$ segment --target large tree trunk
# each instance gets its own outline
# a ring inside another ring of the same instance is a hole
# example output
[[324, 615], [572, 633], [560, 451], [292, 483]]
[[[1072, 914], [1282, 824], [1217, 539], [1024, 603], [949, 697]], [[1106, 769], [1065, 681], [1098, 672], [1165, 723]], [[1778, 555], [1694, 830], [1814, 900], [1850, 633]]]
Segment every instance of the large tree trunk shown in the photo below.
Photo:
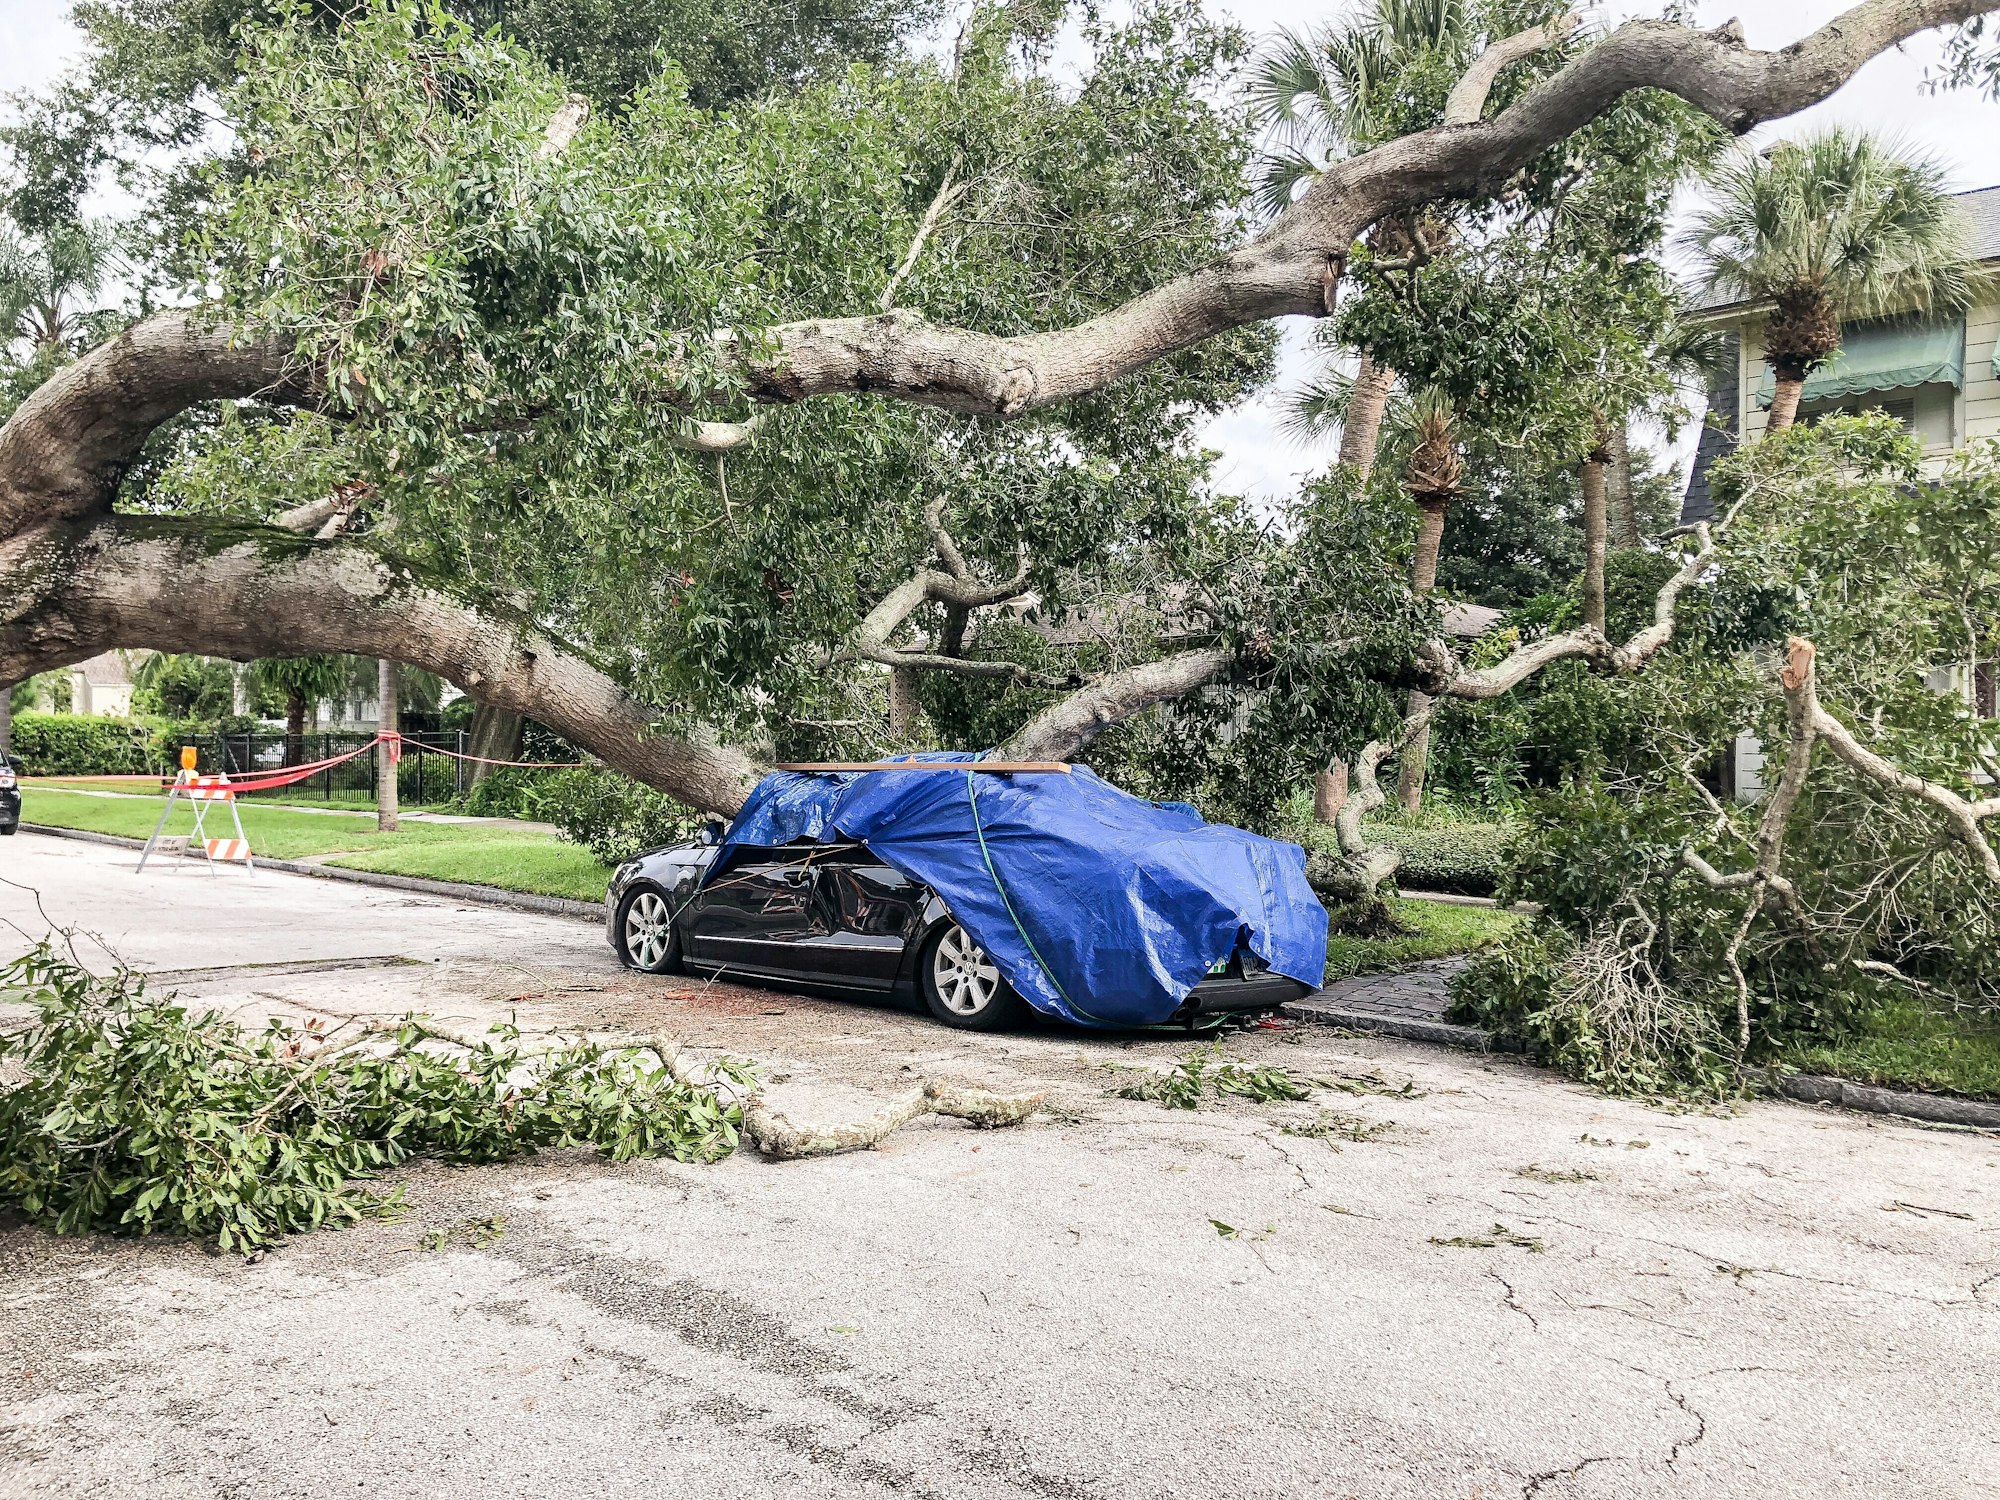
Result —
[[1795, 422], [1805, 379], [1805, 371], [1797, 365], [1778, 364], [1773, 366], [1774, 394], [1767, 416], [1766, 433], [1777, 433], [1788, 429]]
[[480, 700], [475, 707], [468, 734], [467, 753], [479, 759], [472, 766], [470, 785], [476, 787], [499, 767], [485, 763], [521, 760], [526, 720], [522, 714], [497, 707]]
[[[377, 749], [377, 804], [379, 832], [394, 832], [399, 826], [399, 796], [397, 756], [393, 754], [394, 742], [386, 739]], [[400, 684], [397, 662], [387, 657], [378, 660], [378, 733], [386, 736], [398, 733], [400, 724], [399, 705]]]
[[1397, 378], [1396, 370], [1375, 362], [1371, 356], [1363, 353], [1352, 387], [1342, 428], [1338, 463], [1354, 471], [1358, 478], [1365, 480], [1371, 472], [1379, 447], [1380, 431], [1385, 410]]
[[54, 528], [0, 543], [0, 677], [19, 678], [121, 645], [249, 658], [287, 652], [335, 652], [397, 659], [450, 680], [463, 691], [547, 724], [619, 769], [702, 810], [728, 815], [738, 809], [757, 776], [743, 753], [664, 732], [658, 714], [526, 621], [482, 612], [438, 588], [426, 588], [353, 543], [315, 543], [275, 529], [244, 536], [243, 527], [116, 516], [91, 526]]
[[1607, 505], [1613, 521], [1613, 538], [1617, 546], [1628, 548], [1640, 546], [1641, 538], [1634, 486], [1628, 422], [1622, 420], [1609, 425], [1607, 446], [1609, 459], [1606, 475]]
[[1605, 567], [1607, 546], [1606, 468], [1609, 454], [1601, 444], [1583, 462], [1580, 468], [1583, 509], [1582, 523], [1584, 536], [1585, 563], [1582, 604], [1584, 623], [1602, 632], [1606, 625]]
[[[1421, 691], [1413, 690], [1408, 697], [1405, 714], [1406, 722], [1424, 715], [1422, 724], [1402, 750], [1398, 762], [1398, 801], [1406, 812], [1417, 812], [1421, 807], [1428, 766], [1431, 728], [1427, 713], [1432, 699]], [[1426, 595], [1434, 591], [1441, 544], [1449, 501], [1434, 498], [1420, 502], [1421, 524], [1412, 570], [1412, 587], [1415, 594]]]

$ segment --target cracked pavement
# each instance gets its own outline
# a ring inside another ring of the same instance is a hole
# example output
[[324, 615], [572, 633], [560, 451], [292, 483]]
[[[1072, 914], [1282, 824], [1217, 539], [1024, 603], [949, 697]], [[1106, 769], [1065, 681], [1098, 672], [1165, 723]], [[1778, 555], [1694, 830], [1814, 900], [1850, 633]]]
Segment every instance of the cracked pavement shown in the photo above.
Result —
[[[1680, 1114], [1598, 1096], [1524, 1063], [1302, 1028], [1234, 1037], [1229, 1050], [1305, 1074], [1376, 1075], [1411, 1095], [1326, 1093], [1306, 1103], [1175, 1110], [1115, 1097], [1113, 1065], [1160, 1063], [1187, 1050], [1174, 1038], [956, 1034], [897, 1010], [620, 972], [594, 927], [281, 875], [133, 874], [121, 851], [23, 834], [8, 842], [0, 872], [193, 998], [243, 1014], [427, 1011], [466, 1024], [517, 1013], [525, 1025], [657, 1029], [769, 1064], [789, 1113], [835, 1115], [925, 1074], [1050, 1091], [1051, 1113], [1000, 1133], [926, 1117], [868, 1153], [780, 1165], [741, 1155], [709, 1168], [556, 1154], [502, 1167], [408, 1169], [406, 1219], [297, 1239], [253, 1264], [174, 1241], [65, 1240], [0, 1220], [0, 1494], [60, 1497], [688, 1496], [1092, 1500], [1129, 1497], [1979, 1497], [2000, 1488], [2000, 1140], [1784, 1103]], [[1373, 1137], [1287, 1135], [1325, 1109], [1394, 1127]], [[421, 1237], [499, 1215], [504, 1234], [426, 1252]], [[0, 884], [0, 918], [37, 922], [24, 893]]]

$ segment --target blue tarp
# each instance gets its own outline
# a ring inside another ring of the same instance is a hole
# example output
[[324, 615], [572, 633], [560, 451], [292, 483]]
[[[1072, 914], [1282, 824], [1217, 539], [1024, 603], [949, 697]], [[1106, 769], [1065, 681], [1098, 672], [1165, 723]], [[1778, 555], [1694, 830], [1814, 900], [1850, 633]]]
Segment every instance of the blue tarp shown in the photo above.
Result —
[[[861, 843], [886, 864], [933, 889], [1034, 1009], [1080, 1025], [1114, 1027], [1157, 1024], [1169, 1019], [1193, 986], [1242, 941], [1274, 971], [1312, 985], [1321, 983], [1326, 959], [1327, 915], [1305, 880], [1303, 850], [1228, 826], [1207, 824], [1187, 803], [1152, 803], [1125, 793], [1078, 766], [1070, 774], [912, 773], [776, 773], [762, 780], [726, 833], [715, 871], [730, 864], [736, 847], [774, 848], [803, 841]], [[965, 762], [978, 756], [937, 753], [922, 760]]]

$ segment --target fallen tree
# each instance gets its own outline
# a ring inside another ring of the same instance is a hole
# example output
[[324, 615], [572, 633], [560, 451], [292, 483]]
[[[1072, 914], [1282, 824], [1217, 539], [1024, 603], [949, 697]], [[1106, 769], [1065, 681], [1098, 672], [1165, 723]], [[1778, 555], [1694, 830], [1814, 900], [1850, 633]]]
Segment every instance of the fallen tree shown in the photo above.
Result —
[[[336, 411], [364, 424], [379, 413], [335, 359], [291, 333], [233, 323], [211, 308], [148, 316], [58, 373], [17, 408], [0, 434], [0, 681], [14, 681], [113, 647], [144, 646], [242, 657], [338, 650], [430, 669], [493, 707], [542, 719], [628, 773], [703, 809], [732, 811], [755, 778], [755, 758], [667, 720], [535, 621], [397, 560], [392, 537], [339, 527], [306, 541], [284, 528], [116, 512], [122, 480], [160, 424], [198, 404], [239, 399]], [[657, 401], [683, 418], [687, 447], [723, 454], [754, 435], [754, 423], [715, 424], [701, 407], [717, 399], [779, 406], [853, 392], [960, 414], [1012, 419], [1099, 391], [1221, 334], [1282, 315], [1331, 313], [1351, 244], [1373, 222], [1442, 197], [1486, 195], [1634, 88], [1668, 89], [1739, 132], [1822, 100], [1872, 56], [1921, 31], [1982, 14], [1973, 0], [1868, 0], [1781, 52], [1749, 50], [1734, 26], [1706, 33], [1672, 23], [1629, 21], [1497, 114], [1410, 134], [1330, 168], [1290, 208], [1236, 250], [1068, 327], [1007, 336], [935, 324], [906, 309], [717, 332], [658, 330], [662, 346], [704, 350], [695, 364], [664, 363]], [[1038, 759], [1072, 754], [1108, 724], [1214, 680], [1233, 665], [1235, 652], [1219, 644], [1108, 673], [1037, 716], [1005, 748]], [[567, 106], [548, 128], [553, 152], [575, 136], [582, 119]], [[1498, 39], [1503, 55], [1474, 67], [1481, 91], [1520, 43]], [[964, 584], [946, 567], [918, 592], [939, 599]], [[352, 273], [364, 290], [393, 263], [384, 251]], [[542, 415], [532, 403], [498, 413], [496, 424], [534, 424]], [[1618, 665], [1609, 643], [1577, 641], [1571, 653]], [[1478, 696], [1476, 673], [1443, 685], [1450, 696]], [[711, 398], [687, 387], [697, 377], [725, 386]], [[296, 505], [317, 516], [317, 496]]]

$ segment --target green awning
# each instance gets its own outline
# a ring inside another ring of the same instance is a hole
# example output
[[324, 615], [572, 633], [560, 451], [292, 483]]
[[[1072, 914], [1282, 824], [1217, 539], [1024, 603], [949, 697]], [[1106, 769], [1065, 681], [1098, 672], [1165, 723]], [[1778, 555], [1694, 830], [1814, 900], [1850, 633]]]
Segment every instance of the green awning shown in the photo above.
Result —
[[[1813, 372], [1804, 383], [1801, 402], [1812, 402], [1939, 383], [1963, 387], [1965, 329], [1962, 317], [1943, 324], [1888, 321], [1855, 324], [1843, 329], [1841, 349], [1830, 363]], [[1755, 396], [1758, 408], [1768, 408], [1774, 396], [1775, 380], [1768, 364]]]

